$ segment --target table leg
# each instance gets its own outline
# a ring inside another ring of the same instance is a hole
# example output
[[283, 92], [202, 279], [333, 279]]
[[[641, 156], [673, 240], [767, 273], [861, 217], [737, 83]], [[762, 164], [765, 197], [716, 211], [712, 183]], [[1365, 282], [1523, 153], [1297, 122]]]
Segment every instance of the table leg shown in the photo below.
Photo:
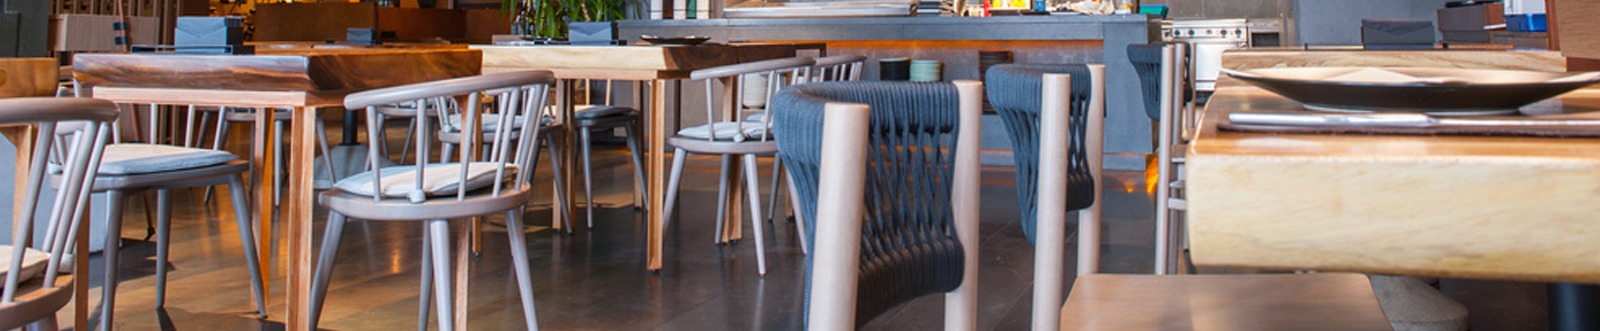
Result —
[[1600, 330], [1600, 286], [1562, 283], [1548, 285], [1549, 330], [1559, 331]]
[[456, 330], [468, 330], [468, 323], [467, 314], [469, 287], [470, 248], [470, 242], [474, 234], [470, 229], [459, 229], [456, 242], [455, 269], [454, 280], [452, 284], [454, 288], [454, 310], [453, 323]]
[[277, 160], [273, 159], [269, 144], [278, 139], [271, 128], [273, 111], [269, 108], [256, 108], [255, 113], [256, 117], [253, 123], [253, 138], [251, 147], [249, 192], [254, 196], [254, 204], [248, 209], [255, 213], [253, 220], [256, 222], [259, 263], [264, 276], [262, 281], [264, 293], [270, 293], [272, 267], [272, 263], [277, 257], [275, 246], [274, 215], [272, 187], [277, 176], [271, 175], [276, 172]]
[[[571, 88], [573, 80], [565, 79], [559, 79], [556, 83], [556, 95], [553, 103], [558, 111], [554, 116], [562, 123], [566, 123], [559, 135], [563, 137], [571, 137], [574, 133], [571, 123], [567, 119], [571, 118], [572, 102]], [[563, 217], [570, 215], [570, 209], [562, 205], [559, 197], [564, 193], [572, 193], [571, 186], [563, 187], [552, 181], [552, 204], [551, 213], [552, 217], [551, 226], [557, 233], [564, 231], [571, 231], [571, 229], [564, 229]], [[563, 168], [561, 173], [552, 173], [553, 176], [563, 176], [570, 172], [571, 166], [567, 161], [573, 148], [557, 148], [560, 154], [553, 155]], [[569, 194], [567, 200], [570, 205], [573, 196]], [[558, 141], [550, 141], [549, 144], [556, 144]], [[567, 176], [568, 182], [570, 182], [571, 176]]]
[[[33, 126], [25, 125], [0, 126], [0, 134], [15, 145], [16, 151], [14, 179], [13, 220], [20, 219], [24, 213], [25, 209], [21, 207], [24, 203], [29, 176], [28, 172], [31, 166], [32, 152], [35, 132]], [[22, 222], [13, 222], [13, 233], [17, 233], [20, 229]], [[26, 234], [27, 241], [31, 241], [31, 234]]]
[[314, 163], [318, 135], [316, 121], [320, 120], [315, 107], [306, 107], [294, 110], [292, 141], [288, 163], [290, 171], [288, 189], [291, 194], [285, 203], [287, 211], [283, 218], [288, 227], [287, 240], [289, 252], [288, 263], [289, 268], [286, 306], [287, 310], [286, 325], [288, 330], [312, 330], [308, 323], [310, 286], [312, 263], [311, 251], [312, 221], [315, 208], [312, 170]]
[[647, 232], [647, 269], [651, 271], [659, 271], [663, 266], [662, 256], [664, 231], [662, 222], [664, 216], [662, 212], [665, 206], [666, 174], [665, 162], [667, 153], [665, 148], [666, 130], [666, 80], [657, 80], [652, 82], [650, 92], [649, 110], [645, 112], [647, 133], [645, 137], [648, 152], [646, 164], [647, 170], [647, 206], [646, 210]]

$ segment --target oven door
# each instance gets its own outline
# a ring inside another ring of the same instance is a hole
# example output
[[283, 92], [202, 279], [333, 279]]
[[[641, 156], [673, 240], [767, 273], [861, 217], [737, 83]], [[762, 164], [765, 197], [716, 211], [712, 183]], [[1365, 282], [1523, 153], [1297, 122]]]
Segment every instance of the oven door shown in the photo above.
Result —
[[1216, 82], [1220, 73], [1222, 53], [1226, 50], [1245, 46], [1246, 41], [1234, 39], [1197, 39], [1187, 41], [1192, 45], [1193, 55], [1193, 75], [1196, 90], [1202, 92], [1209, 92], [1214, 91]]

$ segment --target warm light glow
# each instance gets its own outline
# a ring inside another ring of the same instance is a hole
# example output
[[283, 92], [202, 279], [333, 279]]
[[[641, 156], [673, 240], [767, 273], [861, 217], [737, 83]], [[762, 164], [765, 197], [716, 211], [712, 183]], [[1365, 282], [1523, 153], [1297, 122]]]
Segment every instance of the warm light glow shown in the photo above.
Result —
[[[1154, 194], [1158, 183], [1160, 182], [1159, 171], [1158, 156], [1151, 154], [1145, 154], [1146, 164], [1144, 171], [1145, 185], [1145, 192], [1148, 194]], [[1134, 191], [1133, 187], [1137, 184], [1130, 182], [1125, 185], [1128, 193], [1132, 193]]]

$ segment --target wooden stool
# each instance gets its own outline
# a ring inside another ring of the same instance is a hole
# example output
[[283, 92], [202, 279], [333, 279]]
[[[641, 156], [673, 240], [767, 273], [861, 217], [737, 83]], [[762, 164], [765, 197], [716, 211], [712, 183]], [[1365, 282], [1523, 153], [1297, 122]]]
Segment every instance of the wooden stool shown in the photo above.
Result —
[[1175, 276], [1097, 274], [1079, 276], [1062, 310], [1061, 330], [1392, 330], [1365, 275], [1341, 273], [1314, 274], [1236, 275], [1197, 275]]

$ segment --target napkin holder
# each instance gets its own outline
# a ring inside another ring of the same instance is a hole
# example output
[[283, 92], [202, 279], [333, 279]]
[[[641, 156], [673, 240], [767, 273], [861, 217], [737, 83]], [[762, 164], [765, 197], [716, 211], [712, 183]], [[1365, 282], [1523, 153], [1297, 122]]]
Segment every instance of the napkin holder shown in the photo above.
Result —
[[254, 52], [243, 44], [243, 18], [237, 16], [219, 17], [197, 16], [185, 16], [177, 18], [173, 38], [174, 52], [178, 53], [199, 54], [249, 54]]
[[368, 46], [380, 44], [377, 31], [373, 28], [347, 28], [346, 43], [349, 45], [359, 45]]

